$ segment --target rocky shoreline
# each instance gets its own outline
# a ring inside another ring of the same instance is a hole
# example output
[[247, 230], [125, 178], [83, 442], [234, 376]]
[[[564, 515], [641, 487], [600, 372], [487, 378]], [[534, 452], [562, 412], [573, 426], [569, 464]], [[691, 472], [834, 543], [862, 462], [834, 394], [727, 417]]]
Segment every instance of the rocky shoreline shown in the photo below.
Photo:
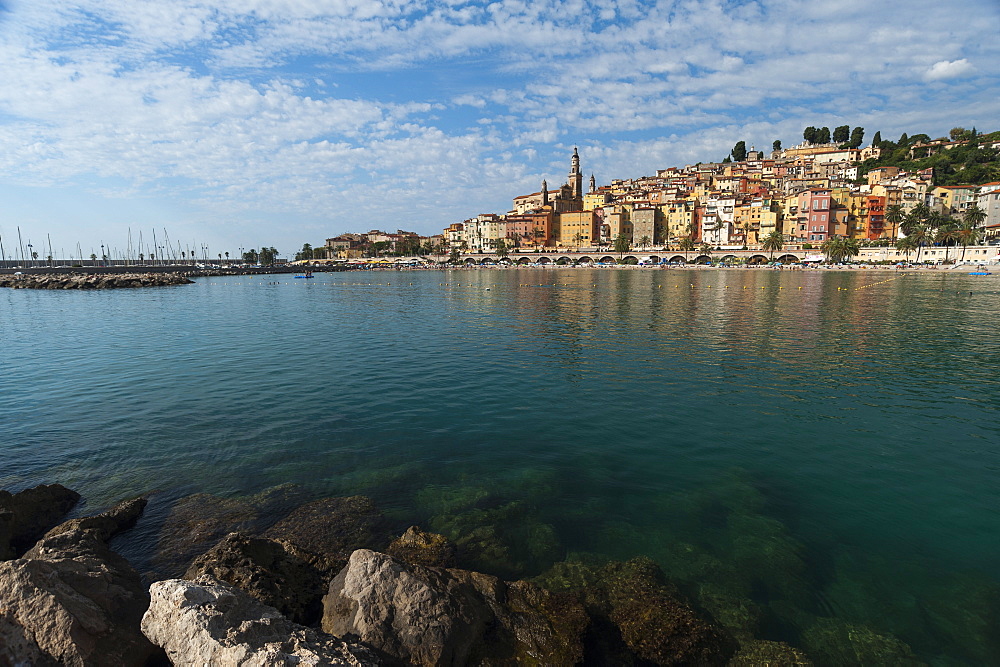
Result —
[[[108, 546], [108, 540], [134, 525], [148, 502], [143, 498], [129, 499], [98, 515], [57, 523], [80, 498], [61, 485], [44, 485], [16, 493], [0, 492], [0, 664], [142, 665], [235, 664], [260, 665], [517, 665], [521, 664], [724, 665], [812, 665], [804, 653], [784, 643], [757, 638], [688, 601], [652, 560], [559, 562], [531, 580], [510, 581], [464, 568], [461, 549], [444, 537], [412, 526], [399, 536], [368, 497], [325, 498], [304, 503], [284, 486], [264, 492], [253, 504], [199, 493], [177, 502], [161, 528], [155, 570], [142, 575]], [[897, 664], [919, 664], [902, 644], [881, 656], [904, 659]], [[265, 517], [262, 507], [285, 509]]]
[[154, 287], [193, 284], [193, 280], [179, 273], [108, 273], [104, 274], [46, 274], [0, 275], [0, 287], [18, 289], [79, 290]]

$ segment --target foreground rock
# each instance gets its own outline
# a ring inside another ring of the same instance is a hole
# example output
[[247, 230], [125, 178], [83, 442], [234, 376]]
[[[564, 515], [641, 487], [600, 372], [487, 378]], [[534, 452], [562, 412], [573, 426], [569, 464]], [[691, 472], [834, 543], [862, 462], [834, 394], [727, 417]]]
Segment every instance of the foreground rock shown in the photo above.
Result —
[[146, 503], [145, 499], [125, 501], [102, 515], [67, 522], [52, 530], [21, 558], [0, 564], [0, 664], [143, 665], [158, 651], [140, 632], [140, 620], [149, 603], [149, 596], [136, 571], [120, 556], [108, 548], [105, 540], [134, 524]]
[[57, 290], [80, 289], [105, 289], [166, 286], [189, 284], [195, 282], [180, 274], [162, 273], [129, 273], [127, 274], [94, 274], [90, 275], [74, 274], [8, 275], [0, 276], [0, 287], [7, 287], [17, 289], [44, 289]]
[[408, 565], [387, 555], [363, 549], [353, 552], [345, 569], [332, 581], [324, 603], [323, 630], [337, 636], [350, 634], [394, 659], [419, 665], [464, 664], [496, 665], [507, 664], [576, 664], [584, 659], [582, 639], [589, 620], [582, 606], [571, 596], [552, 595], [527, 582], [507, 583], [488, 575], [461, 570]]
[[305, 554], [290, 543], [253, 537], [238, 533], [231, 533], [209, 551], [195, 559], [182, 578], [193, 581], [206, 576], [239, 588], [261, 603], [274, 608], [295, 622], [305, 625], [311, 625], [318, 622], [321, 614], [324, 583], [319, 571], [308, 562], [315, 559], [315, 555]]
[[181, 580], [168, 580], [155, 583], [150, 589], [151, 603], [142, 621], [142, 630], [151, 641], [165, 650], [170, 661], [176, 665], [378, 665], [374, 656], [360, 645], [350, 644], [291, 622], [274, 609], [258, 602], [238, 589], [204, 578], [196, 582]]
[[79, 501], [79, 494], [58, 484], [42, 485], [13, 494], [0, 489], [0, 560], [7, 560], [18, 557], [26, 551], [64, 516]]

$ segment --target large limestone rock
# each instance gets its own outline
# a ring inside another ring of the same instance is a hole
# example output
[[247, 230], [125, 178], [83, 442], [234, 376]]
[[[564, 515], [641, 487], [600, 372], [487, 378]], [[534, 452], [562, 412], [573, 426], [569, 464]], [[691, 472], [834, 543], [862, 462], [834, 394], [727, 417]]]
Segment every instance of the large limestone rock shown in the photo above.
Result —
[[145, 498], [123, 502], [104, 514], [89, 518], [72, 520], [53, 529], [20, 559], [0, 563], [0, 664], [142, 665], [157, 651], [140, 632], [139, 622], [150, 600], [138, 573], [120, 556], [107, 547], [106, 540], [133, 524], [145, 505]]
[[164, 649], [174, 665], [239, 665], [247, 667], [285, 665], [371, 665], [378, 664], [373, 654], [360, 645], [347, 643], [291, 622], [274, 609], [258, 602], [240, 590], [205, 577], [196, 582], [181, 580], [168, 580], [154, 583], [150, 589], [151, 603], [142, 621], [142, 630], [151, 641]]
[[42, 485], [13, 494], [4, 490], [0, 490], [0, 560], [7, 560], [18, 557], [26, 551], [64, 516], [76, 503], [81, 498], [79, 494], [58, 484]]
[[318, 622], [322, 609], [321, 603], [325, 586], [319, 572], [307, 562], [310, 557], [286, 542], [251, 537], [241, 533], [231, 533], [212, 549], [196, 559], [182, 578], [193, 581], [204, 575], [235, 586], [263, 604], [273, 607], [295, 622], [308, 625]]
[[588, 621], [582, 606], [571, 597], [552, 595], [524, 581], [509, 584], [491, 576], [469, 571], [410, 565], [383, 554], [363, 549], [353, 552], [345, 569], [331, 582], [324, 604], [323, 629], [335, 635], [351, 634], [394, 659], [419, 665], [508, 664], [576, 664], [584, 658], [582, 640]]

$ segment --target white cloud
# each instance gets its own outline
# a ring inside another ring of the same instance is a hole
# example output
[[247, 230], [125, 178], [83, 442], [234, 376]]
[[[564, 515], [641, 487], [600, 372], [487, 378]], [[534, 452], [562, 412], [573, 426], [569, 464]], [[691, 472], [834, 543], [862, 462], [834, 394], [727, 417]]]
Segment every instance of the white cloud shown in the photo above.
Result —
[[958, 78], [969, 75], [975, 71], [974, 67], [966, 58], [952, 61], [940, 61], [931, 66], [924, 74], [925, 79], [931, 81], [944, 80]]
[[[805, 125], [865, 124], [870, 130], [940, 133], [957, 124], [987, 128], [998, 116], [997, 73], [977, 71], [969, 62], [996, 62], [1000, 52], [988, 21], [970, 22], [965, 17], [989, 11], [990, 0], [918, 0], [877, 3], [849, 0], [831, 6], [799, 0], [636, 2], [632, 0], [496, 0], [488, 4], [440, 0], [16, 0], [0, 29], [0, 186], [70, 185], [104, 179], [99, 189], [141, 197], [163, 196], [186, 202], [208, 225], [265, 212], [294, 221], [399, 219], [426, 233], [485, 209], [504, 210], [521, 185], [533, 186], [566, 144], [580, 143], [585, 160], [603, 178], [636, 176], [673, 164], [720, 158], [739, 138], [766, 148], [776, 137], [791, 145]], [[974, 76], [976, 85], [942, 100], [919, 82]]]

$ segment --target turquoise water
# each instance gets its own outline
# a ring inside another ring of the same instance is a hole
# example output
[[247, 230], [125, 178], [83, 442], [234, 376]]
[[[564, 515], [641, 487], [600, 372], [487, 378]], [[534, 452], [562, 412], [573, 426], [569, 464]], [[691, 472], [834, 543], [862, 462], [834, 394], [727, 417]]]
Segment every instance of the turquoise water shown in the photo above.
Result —
[[0, 291], [0, 487], [14, 489], [55, 481], [79, 490], [95, 510], [128, 495], [157, 490], [145, 521], [123, 548], [134, 561], [146, 559], [155, 539], [155, 523], [174, 499], [198, 490], [233, 497], [294, 481], [313, 496], [369, 493], [400, 526], [415, 522], [465, 543], [473, 565], [506, 576], [535, 576], [561, 558], [652, 556], [702, 609], [756, 634], [804, 646], [819, 662], [844, 663], [842, 636], [867, 637], [866, 650], [901, 651], [899, 641], [934, 665], [1000, 663], [998, 566], [1000, 435], [1000, 280], [964, 275], [824, 272], [520, 269], [320, 274], [311, 282], [284, 276], [206, 278], [178, 288], [89, 292]]

